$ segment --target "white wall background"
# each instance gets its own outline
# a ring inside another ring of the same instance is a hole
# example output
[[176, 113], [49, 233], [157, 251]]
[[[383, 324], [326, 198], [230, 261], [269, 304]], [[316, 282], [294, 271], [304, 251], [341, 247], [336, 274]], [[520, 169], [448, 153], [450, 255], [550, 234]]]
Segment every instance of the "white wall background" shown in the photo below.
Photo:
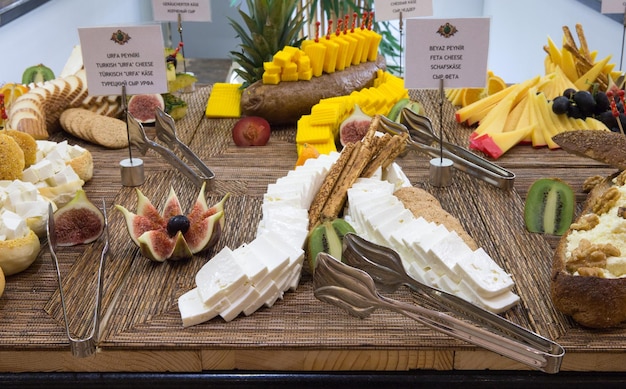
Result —
[[[517, 82], [543, 73], [544, 46], [549, 35], [560, 46], [562, 35], [562, 26], [567, 25], [573, 30], [576, 23], [583, 24], [591, 50], [597, 50], [600, 58], [612, 53], [614, 62], [619, 67], [624, 29], [622, 25], [582, 4], [577, 0], [433, 0], [435, 17], [467, 17], [490, 16], [491, 22], [489, 68], [510, 83]], [[77, 28], [82, 27], [152, 23], [151, 0], [52, 0], [0, 28], [3, 55], [0, 64], [0, 83], [21, 80], [22, 72], [26, 67], [40, 63], [48, 65], [58, 74], [62, 69], [74, 45], [79, 43]], [[235, 50], [239, 41], [228, 23], [227, 15], [239, 20], [235, 9], [229, 6], [230, 0], [211, 0], [213, 21], [209, 23], [183, 23], [183, 31], [186, 57], [194, 58], [227, 58], [229, 50]], [[179, 41], [175, 23], [172, 30], [174, 45]]]

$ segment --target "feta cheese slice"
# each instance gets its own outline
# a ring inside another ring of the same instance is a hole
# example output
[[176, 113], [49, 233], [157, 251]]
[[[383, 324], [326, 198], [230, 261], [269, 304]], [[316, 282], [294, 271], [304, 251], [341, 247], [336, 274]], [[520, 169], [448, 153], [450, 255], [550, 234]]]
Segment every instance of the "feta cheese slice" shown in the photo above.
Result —
[[193, 288], [179, 297], [178, 302], [179, 311], [182, 319], [183, 327], [187, 327], [199, 324], [210, 320], [218, 315], [218, 311], [214, 306], [204, 303], [197, 288]]
[[197, 273], [195, 279], [202, 302], [210, 306], [216, 304], [231, 292], [241, 287], [248, 279], [246, 273], [239, 265], [235, 259], [232, 250], [227, 247], [225, 247], [206, 263]]
[[470, 261], [473, 255], [473, 251], [469, 247], [455, 231], [451, 231], [440, 240], [431, 246], [427, 253], [431, 267], [439, 276], [446, 275], [452, 279], [456, 283], [460, 282], [461, 275], [456, 272], [455, 265], [459, 262], [465, 262]]
[[518, 303], [520, 299], [519, 296], [511, 291], [506, 291], [497, 295], [489, 297], [485, 297], [477, 294], [473, 286], [469, 285], [464, 279], [458, 284], [461, 291], [467, 296], [467, 300], [494, 313], [500, 313], [509, 309]]
[[460, 276], [475, 290], [478, 295], [485, 297], [489, 297], [497, 295], [512, 289], [514, 284], [511, 276], [502, 269], [481, 247], [473, 252], [471, 257], [466, 260], [460, 260], [455, 264], [455, 269]]

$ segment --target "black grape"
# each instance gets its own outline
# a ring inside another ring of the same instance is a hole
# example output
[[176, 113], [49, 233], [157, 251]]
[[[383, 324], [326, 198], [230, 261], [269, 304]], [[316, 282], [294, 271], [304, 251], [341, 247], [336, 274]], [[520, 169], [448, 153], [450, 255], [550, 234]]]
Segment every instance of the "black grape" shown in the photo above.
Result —
[[592, 116], [595, 111], [596, 104], [594, 99], [590, 92], [586, 91], [577, 91], [573, 96], [573, 100], [576, 104], [580, 110], [584, 117]]
[[558, 114], [556, 115], [566, 114], [571, 103], [569, 99], [567, 97], [563, 96], [558, 96], [553, 100], [552, 109], [553, 113]]
[[576, 90], [572, 88], [568, 88], [563, 92], [563, 96], [567, 97], [568, 99], [572, 99], [574, 94], [576, 93]]
[[600, 91], [595, 94], [594, 98], [596, 103], [596, 113], [601, 113], [610, 110], [610, 102], [605, 92]]

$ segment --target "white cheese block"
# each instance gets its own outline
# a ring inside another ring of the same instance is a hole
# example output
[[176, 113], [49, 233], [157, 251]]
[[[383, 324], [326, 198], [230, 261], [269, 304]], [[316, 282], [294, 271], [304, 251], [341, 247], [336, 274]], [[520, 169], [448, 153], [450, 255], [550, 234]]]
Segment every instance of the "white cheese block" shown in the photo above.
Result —
[[427, 253], [430, 247], [446, 236], [449, 232], [444, 225], [437, 225], [429, 232], [424, 234], [411, 236], [410, 239], [405, 242], [413, 251], [415, 255], [413, 258], [422, 268], [430, 268], [431, 266]]
[[470, 262], [473, 255], [473, 252], [455, 231], [451, 231], [440, 240], [431, 246], [427, 253], [429, 259], [429, 263], [432, 269], [440, 276], [447, 275], [456, 283], [460, 282], [461, 275], [457, 273], [455, 267], [458, 262]]
[[202, 302], [210, 306], [216, 304], [231, 292], [241, 287], [248, 279], [244, 270], [240, 267], [235, 259], [232, 251], [227, 247], [225, 247], [206, 263], [198, 272], [195, 278], [199, 293], [202, 299]]
[[260, 293], [258, 291], [250, 281], [249, 281], [242, 287], [243, 291], [237, 298], [226, 297], [229, 301], [229, 305], [224, 309], [219, 312], [219, 315], [227, 322], [231, 321], [237, 317], [246, 308], [260, 297]]
[[37, 178], [32, 181], [28, 181], [35, 183], [39, 181], [43, 181], [53, 176], [55, 172], [53, 165], [51, 161], [47, 159], [44, 159], [30, 166], [24, 170], [29, 170], [28, 176]]
[[280, 298], [282, 298], [282, 291], [280, 291], [273, 280], [268, 277], [260, 283], [255, 286], [259, 294], [259, 296], [256, 300], [252, 301], [243, 309], [243, 313], [247, 316], [251, 315], [253, 313], [265, 305], [270, 301], [275, 301]]
[[512, 278], [481, 248], [473, 252], [471, 257], [467, 260], [460, 260], [456, 263], [455, 268], [457, 272], [466, 282], [472, 286], [476, 293], [484, 297], [488, 297], [500, 294], [511, 289], [514, 284]]
[[218, 315], [218, 312], [214, 306], [204, 303], [197, 288], [193, 288], [179, 297], [178, 302], [179, 310], [183, 324], [183, 327], [187, 327], [199, 324], [210, 320]]
[[294, 247], [282, 239], [280, 235], [271, 232], [263, 235], [274, 248], [275, 252], [280, 253], [281, 256], [286, 255], [289, 259], [289, 263], [283, 268], [281, 272], [275, 280], [277, 282], [279, 290], [286, 291], [291, 287], [290, 283], [292, 282], [294, 270], [300, 272], [304, 256], [304, 250], [300, 247]]
[[392, 235], [390, 237], [390, 242], [393, 248], [403, 249], [408, 252], [410, 250], [404, 241], [414, 241], [416, 235], [429, 233], [435, 227], [434, 223], [430, 223], [422, 217], [417, 218], [413, 218], [410, 222], [403, 225]]
[[382, 173], [382, 179], [389, 182], [394, 185], [396, 190], [405, 187], [411, 187], [412, 185], [410, 181], [400, 166], [396, 162], [392, 162]]
[[472, 285], [468, 284], [464, 279], [459, 284], [460, 291], [467, 296], [467, 300], [494, 313], [500, 313], [509, 309], [518, 303], [520, 299], [518, 295], [510, 291], [506, 291], [503, 293], [490, 297], [484, 297], [476, 293]]
[[391, 244], [391, 240], [393, 235], [397, 233], [400, 228], [411, 223], [415, 219], [410, 210], [404, 209], [403, 211], [391, 218], [375, 226], [375, 228], [382, 237], [385, 243]]

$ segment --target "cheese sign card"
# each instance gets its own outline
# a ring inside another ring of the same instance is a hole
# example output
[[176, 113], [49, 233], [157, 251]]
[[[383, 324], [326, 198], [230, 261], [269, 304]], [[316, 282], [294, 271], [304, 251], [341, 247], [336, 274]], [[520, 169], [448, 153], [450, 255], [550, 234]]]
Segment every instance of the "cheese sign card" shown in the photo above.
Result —
[[606, 14], [611, 14], [615, 13], [616, 14], [625, 13], [626, 9], [626, 1], [622, 0], [601, 0], [601, 13]]
[[407, 19], [405, 81], [406, 88], [425, 89], [438, 88], [442, 79], [445, 88], [484, 87], [486, 81], [489, 39], [490, 18], [481, 18], [433, 19]]
[[79, 34], [80, 42], [87, 79], [89, 94], [94, 96], [107, 95], [121, 95], [122, 86], [126, 86], [126, 93], [130, 95], [137, 94], [160, 94], [168, 91], [163, 38], [160, 24], [140, 26], [79, 28]]
[[153, 16], [156, 21], [178, 21], [179, 14], [182, 21], [207, 22], [211, 22], [211, 10], [209, 0], [182, 1], [160, 0], [152, 0]]
[[378, 21], [395, 20], [399, 20], [401, 15], [403, 19], [425, 16], [433, 16], [433, 7], [432, 0], [375, 0], [374, 5], [376, 20]]

